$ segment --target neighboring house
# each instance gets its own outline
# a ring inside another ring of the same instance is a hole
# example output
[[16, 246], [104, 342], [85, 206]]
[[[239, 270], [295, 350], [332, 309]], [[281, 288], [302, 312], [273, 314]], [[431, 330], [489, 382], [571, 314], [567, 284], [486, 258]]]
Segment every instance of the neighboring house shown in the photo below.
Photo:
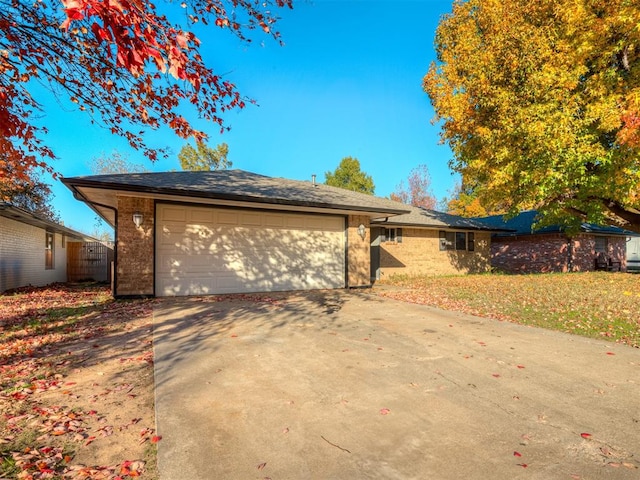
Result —
[[490, 270], [490, 253], [491, 233], [500, 230], [475, 220], [417, 207], [408, 207], [411, 211], [406, 214], [373, 221], [371, 230], [372, 240], [372, 250], [371, 273], [372, 279], [386, 278], [395, 274], [410, 275], [439, 275], [486, 272]]
[[[523, 212], [514, 218], [507, 220], [501, 215], [491, 216], [479, 220], [491, 227], [508, 229], [513, 231], [494, 234], [491, 241], [491, 263], [493, 268], [508, 273], [535, 273], [604, 270], [617, 270], [624, 271], [626, 267], [626, 245], [628, 237], [635, 234], [619, 228], [610, 226], [599, 226], [585, 223], [581, 225], [579, 233], [570, 237], [558, 226], [549, 226], [534, 230], [537, 212], [532, 210]], [[605, 261], [600, 263], [597, 259]]]
[[393, 201], [311, 182], [268, 177], [239, 170], [222, 170], [207, 172], [175, 172], [116, 174], [62, 179], [64, 184], [116, 229], [114, 296], [168, 296], [317, 289], [370, 286], [370, 224], [371, 220], [409, 213], [409, 207]]
[[[95, 240], [78, 232], [33, 214], [23, 209], [4, 202], [0, 202], [0, 293], [10, 289], [26, 286], [41, 286], [57, 282], [65, 282], [69, 280], [68, 274], [69, 250], [81, 249]], [[71, 262], [71, 268], [75, 268], [78, 262]], [[109, 273], [105, 263], [104, 274]], [[106, 276], [99, 280], [108, 280]]]

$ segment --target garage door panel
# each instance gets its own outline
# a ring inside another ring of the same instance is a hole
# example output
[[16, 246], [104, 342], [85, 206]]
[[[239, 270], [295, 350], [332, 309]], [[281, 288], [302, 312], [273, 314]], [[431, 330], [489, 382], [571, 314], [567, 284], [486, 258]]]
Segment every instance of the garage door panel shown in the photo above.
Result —
[[345, 286], [344, 217], [324, 216], [180, 206], [159, 204], [157, 210], [156, 294], [161, 295], [197, 295], [204, 294], [314, 289], [321, 288], [341, 288]]

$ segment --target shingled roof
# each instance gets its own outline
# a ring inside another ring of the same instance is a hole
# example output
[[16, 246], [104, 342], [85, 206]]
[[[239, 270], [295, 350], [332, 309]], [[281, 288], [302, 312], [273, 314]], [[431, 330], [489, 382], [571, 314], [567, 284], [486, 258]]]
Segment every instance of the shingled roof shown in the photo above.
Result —
[[96, 239], [75, 230], [69, 228], [33, 213], [25, 209], [16, 206], [8, 202], [0, 201], [0, 217], [4, 217], [29, 225], [41, 228], [49, 232], [59, 233], [68, 237], [84, 241], [96, 241]]
[[109, 222], [109, 208], [117, 208], [115, 192], [133, 194], [137, 193], [159, 197], [174, 196], [195, 199], [248, 203], [265, 208], [276, 206], [285, 206], [328, 209], [336, 211], [349, 211], [369, 213], [373, 216], [396, 215], [409, 212], [409, 208], [403, 204], [386, 199], [308, 181], [301, 181], [270, 177], [241, 170], [228, 170], [194, 172], [190, 171], [116, 174], [66, 178], [61, 181], [75, 193], [77, 198], [88, 203]]
[[[559, 225], [546, 226], [538, 229], [534, 229], [534, 225], [538, 218], [538, 212], [535, 210], [530, 210], [519, 213], [516, 217], [505, 220], [503, 215], [497, 215], [481, 218], [477, 220], [489, 226], [510, 230], [510, 233], [504, 232], [499, 236], [517, 236], [537, 234], [546, 234], [561, 233], [565, 230]], [[634, 236], [638, 234], [613, 226], [605, 226], [586, 223], [582, 223], [580, 227], [580, 232], [585, 233], [614, 236]]]
[[475, 219], [462, 217], [419, 207], [407, 206], [410, 210], [409, 213], [383, 219], [374, 220], [371, 224], [376, 224], [392, 226], [409, 226], [420, 227], [443, 228], [471, 230], [497, 231], [504, 230], [504, 227], [500, 228], [490, 226]]

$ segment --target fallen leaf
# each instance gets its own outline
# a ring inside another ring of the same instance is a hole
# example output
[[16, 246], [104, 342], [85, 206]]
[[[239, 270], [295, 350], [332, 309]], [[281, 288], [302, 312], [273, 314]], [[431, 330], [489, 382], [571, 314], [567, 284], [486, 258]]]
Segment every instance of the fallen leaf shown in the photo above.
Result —
[[162, 436], [156, 435], [151, 438], [151, 442], [154, 443], [158, 443], [162, 438]]
[[517, 464], [517, 466], [520, 466], [524, 468], [526, 468], [529, 466], [525, 463], [519, 463], [521, 464]]
[[581, 437], [587, 439], [591, 437], [592, 435], [589, 433], [580, 433]]
[[523, 365], [517, 365], [517, 368], [519, 369], [523, 369], [526, 367]]
[[382, 415], [386, 415], [390, 413], [390, 410], [387, 408], [383, 408], [380, 410], [380, 414]]
[[491, 375], [494, 376], [492, 377], [498, 378], [502, 375], [495, 373]]
[[258, 470], [262, 470], [266, 467], [267, 463], [268, 462], [264, 462], [264, 463], [259, 464], [257, 467]]
[[522, 456], [521, 453], [520, 453], [516, 451], [514, 451], [513, 454], [516, 457], [520, 457]]
[[608, 355], [615, 355], [615, 353], [613, 352], [608, 351], [608, 352], [605, 353]]

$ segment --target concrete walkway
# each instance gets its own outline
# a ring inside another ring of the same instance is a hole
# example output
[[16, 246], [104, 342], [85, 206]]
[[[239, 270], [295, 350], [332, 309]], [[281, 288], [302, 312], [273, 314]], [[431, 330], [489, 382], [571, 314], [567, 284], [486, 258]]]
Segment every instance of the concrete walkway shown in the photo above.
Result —
[[238, 479], [629, 479], [640, 479], [640, 349], [383, 299], [369, 292], [330, 291], [305, 294], [273, 295], [259, 300], [249, 297], [219, 301], [215, 298], [163, 299], [154, 312], [154, 338], [157, 428], [162, 439], [158, 444], [159, 480]]

